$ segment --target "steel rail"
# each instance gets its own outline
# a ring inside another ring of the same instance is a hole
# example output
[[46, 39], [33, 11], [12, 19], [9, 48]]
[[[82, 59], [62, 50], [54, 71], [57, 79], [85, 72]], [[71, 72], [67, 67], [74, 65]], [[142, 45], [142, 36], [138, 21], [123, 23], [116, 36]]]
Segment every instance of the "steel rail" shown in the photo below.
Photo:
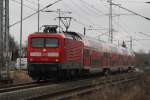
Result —
[[0, 86], [0, 89], [12, 87], [18, 86], [21, 85], [19, 86], [23, 85], [26, 85], [34, 83], [32, 82], [25, 82], [21, 83], [9, 84]]
[[[104, 84], [102, 84], [95, 86], [91, 86], [87, 87], [79, 88], [73, 90], [67, 91], [65, 91], [61, 93], [59, 93], [50, 97], [46, 97], [49, 98], [52, 100], [63, 100], [68, 99], [69, 100], [69, 98], [79, 95], [85, 94], [93, 91], [102, 89], [104, 85]], [[114, 83], [116, 82], [113, 83], [107, 84], [106, 83], [105, 86], [109, 86], [112, 85], [113, 86], [126, 83], [130, 81], [136, 80], [138, 78], [131, 78], [133, 79], [123, 80], [119, 82]], [[39, 100], [44, 97], [39, 97], [37, 98], [35, 99], [37, 100]], [[27, 99], [30, 100], [35, 98], [30, 98], [32, 99]]]
[[39, 83], [35, 82], [28, 82], [26, 83], [16, 84], [9, 86], [5, 86], [7, 87], [0, 88], [0, 93], [9, 92], [15, 91], [23, 89], [31, 88], [36, 87], [48, 85], [53, 82], [43, 82]]
[[116, 76], [104, 77], [100, 79], [100, 80], [96, 82], [95, 80], [93, 83], [94, 84], [89, 84], [81, 86], [67, 88], [65, 90], [61, 90], [57, 92], [51, 94], [51, 93], [43, 95], [36, 96], [34, 97], [30, 97], [25, 100], [32, 100], [37, 99], [35, 100], [40, 100], [44, 98], [44, 99], [57, 100], [62, 100], [75, 96], [87, 93], [88, 92], [89, 92], [100, 89], [101, 88], [104, 86], [110, 85], [114, 86], [115, 85], [126, 83], [130, 81], [136, 80], [138, 78], [137, 75], [138, 74], [131, 74], [128, 76], [129, 75]]
[[[129, 73], [127, 74], [122, 74], [110, 76], [96, 77], [96, 78], [94, 77], [86, 79], [84, 79], [68, 82], [61, 82], [53, 84], [49, 84], [41, 85], [33, 87], [27, 88], [16, 90], [15, 89], [12, 91], [0, 93], [0, 100], [16, 100], [20, 99], [27, 100], [40, 100], [44, 98], [50, 98], [50, 100], [57, 97], [57, 99], [66, 98], [73, 96], [74, 92], [76, 94], [81, 94], [81, 92], [84, 93], [83, 91], [92, 90], [92, 88], [104, 86], [109, 84], [110, 85], [121, 84], [121, 82], [125, 82], [134, 80], [138, 78], [138, 74], [134, 73]], [[70, 95], [71, 94], [73, 95]]]

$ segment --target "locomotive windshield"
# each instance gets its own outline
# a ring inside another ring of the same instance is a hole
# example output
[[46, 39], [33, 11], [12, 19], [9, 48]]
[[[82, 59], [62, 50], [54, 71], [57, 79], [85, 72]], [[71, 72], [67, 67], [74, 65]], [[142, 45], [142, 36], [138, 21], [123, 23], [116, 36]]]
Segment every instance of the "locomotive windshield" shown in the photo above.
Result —
[[44, 47], [44, 38], [32, 38], [31, 43], [32, 47]]
[[58, 39], [56, 38], [32, 38], [31, 42], [31, 46], [35, 48], [38, 47], [36, 48], [43, 47], [53, 47], [51, 48], [56, 47], [58, 47]]
[[58, 39], [54, 38], [45, 38], [45, 47], [58, 47]]

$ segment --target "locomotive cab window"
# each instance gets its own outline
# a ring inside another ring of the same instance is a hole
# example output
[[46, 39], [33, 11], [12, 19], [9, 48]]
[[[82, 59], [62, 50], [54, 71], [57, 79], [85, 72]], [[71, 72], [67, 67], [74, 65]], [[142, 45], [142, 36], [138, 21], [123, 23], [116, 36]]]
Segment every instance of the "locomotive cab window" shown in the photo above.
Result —
[[34, 48], [47, 47], [49, 47], [53, 48], [58, 47], [58, 39], [56, 38], [32, 38], [31, 42], [31, 46]]
[[58, 39], [56, 38], [46, 38], [45, 41], [45, 47], [58, 47]]
[[32, 38], [31, 42], [31, 46], [34, 47], [44, 47], [44, 38]]

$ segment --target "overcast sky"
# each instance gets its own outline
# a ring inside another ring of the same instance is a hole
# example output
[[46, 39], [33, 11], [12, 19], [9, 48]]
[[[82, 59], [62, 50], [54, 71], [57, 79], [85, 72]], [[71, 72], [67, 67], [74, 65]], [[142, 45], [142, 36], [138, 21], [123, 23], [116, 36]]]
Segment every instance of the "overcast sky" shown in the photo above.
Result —
[[[87, 35], [93, 37], [97, 38], [98, 36], [99, 35], [105, 33], [105, 34], [99, 37], [101, 39], [107, 42], [108, 40], [108, 15], [109, 5], [107, 1], [108, 0], [63, 0], [58, 3], [48, 8], [47, 10], [54, 10], [60, 9], [63, 11], [71, 11], [72, 13], [73, 14], [62, 13], [61, 16], [70, 16], [77, 20], [72, 20], [71, 25], [69, 30], [78, 32], [83, 33], [83, 28], [85, 27], [88, 29], [90, 25], [93, 29], [102, 29], [102, 30], [87, 30]], [[119, 16], [115, 16], [114, 15], [113, 20], [114, 38], [114, 40], [120, 40], [120, 41], [125, 40], [129, 41], [131, 36], [135, 39], [150, 39], [150, 37], [148, 37], [140, 33], [149, 34], [150, 36], [150, 20], [147, 20], [143, 18], [132, 14], [115, 6], [113, 6], [113, 13], [116, 14], [120, 14]], [[142, 15], [146, 17], [150, 18], [150, 4], [145, 3], [146, 1], [150, 1], [150, 0], [113, 0], [113, 2], [133, 11]], [[33, 15], [35, 16], [31, 17], [23, 22], [23, 44], [26, 39], [27, 41], [27, 36], [33, 32], [37, 31], [37, 15]], [[20, 0], [10, 0], [10, 25], [14, 23], [19, 20], [20, 20]], [[48, 13], [44, 12], [40, 12], [40, 26], [44, 25], [57, 24], [58, 24], [58, 20], [55, 18], [58, 17], [58, 13], [54, 12]], [[37, 1], [39, 0], [24, 0], [23, 17], [25, 17], [31, 14], [37, 10]], [[142, 49], [146, 51], [150, 50], [150, 40], [141, 40], [137, 41], [133, 40], [133, 48], [136, 52]], [[16, 41], [19, 41], [20, 31], [20, 24], [11, 27], [10, 30], [11, 35], [15, 38]], [[52, 3], [57, 0], [40, 0], [41, 9], [47, 5]], [[114, 41], [116, 45], [119, 41]], [[128, 41], [127, 44], [129, 44]]]

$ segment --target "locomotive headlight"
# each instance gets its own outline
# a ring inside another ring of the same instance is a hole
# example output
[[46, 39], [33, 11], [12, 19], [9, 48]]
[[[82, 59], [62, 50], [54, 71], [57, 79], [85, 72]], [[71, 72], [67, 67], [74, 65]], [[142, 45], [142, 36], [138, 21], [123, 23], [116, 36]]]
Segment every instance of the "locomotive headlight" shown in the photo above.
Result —
[[30, 52], [30, 56], [41, 56], [41, 52]]
[[60, 61], [58, 60], [60, 59], [56, 59], [56, 62]]
[[57, 52], [49, 52], [48, 55], [48, 57], [58, 57], [59, 55], [59, 53]]

